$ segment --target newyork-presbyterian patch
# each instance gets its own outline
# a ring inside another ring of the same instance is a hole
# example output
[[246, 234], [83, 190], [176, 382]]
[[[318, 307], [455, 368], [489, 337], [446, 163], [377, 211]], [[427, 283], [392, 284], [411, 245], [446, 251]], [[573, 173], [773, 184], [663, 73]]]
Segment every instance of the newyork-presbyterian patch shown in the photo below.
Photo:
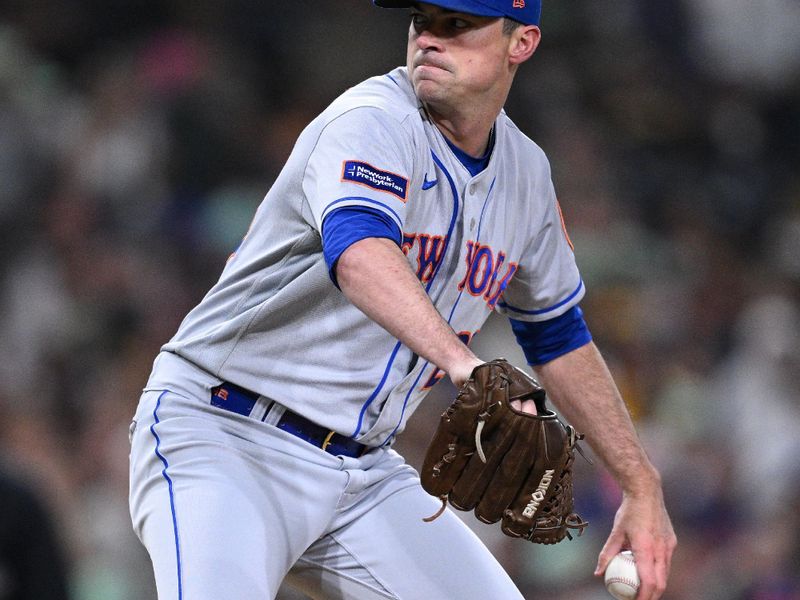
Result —
[[378, 191], [390, 193], [405, 202], [407, 198], [408, 180], [400, 175], [378, 169], [364, 162], [351, 160], [349, 161], [344, 161], [341, 181], [348, 181], [369, 187]]

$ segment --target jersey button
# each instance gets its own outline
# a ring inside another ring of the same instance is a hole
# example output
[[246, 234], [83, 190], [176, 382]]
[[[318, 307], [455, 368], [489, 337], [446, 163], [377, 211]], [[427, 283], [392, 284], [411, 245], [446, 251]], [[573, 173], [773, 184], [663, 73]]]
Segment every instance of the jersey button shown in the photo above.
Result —
[[469, 186], [469, 194], [471, 195], [475, 195], [476, 189], [476, 183], [475, 185], [474, 183]]

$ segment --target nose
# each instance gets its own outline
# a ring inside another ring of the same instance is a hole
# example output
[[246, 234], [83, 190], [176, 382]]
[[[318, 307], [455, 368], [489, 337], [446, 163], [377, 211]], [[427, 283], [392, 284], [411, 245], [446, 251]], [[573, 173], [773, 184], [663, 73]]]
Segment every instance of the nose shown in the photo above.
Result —
[[424, 28], [415, 28], [415, 43], [419, 49], [428, 51], [433, 50], [441, 50], [442, 48], [441, 39], [428, 27]]

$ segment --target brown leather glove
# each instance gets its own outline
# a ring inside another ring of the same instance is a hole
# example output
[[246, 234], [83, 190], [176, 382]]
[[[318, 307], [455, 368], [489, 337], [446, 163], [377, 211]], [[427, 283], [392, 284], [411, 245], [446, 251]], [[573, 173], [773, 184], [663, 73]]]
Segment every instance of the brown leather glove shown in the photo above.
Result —
[[[447, 502], [459, 510], [473, 510], [480, 521], [492, 523], [502, 520], [501, 529], [506, 535], [524, 538], [536, 543], [553, 544], [572, 536], [569, 530], [577, 530], [579, 535], [588, 524], [573, 512], [572, 467], [577, 440], [584, 438], [570, 426], [564, 424], [545, 405], [546, 394], [537, 381], [502, 358], [475, 367], [469, 380], [461, 387], [454, 402], [442, 415], [438, 429], [427, 451], [421, 474], [422, 487], [429, 493], [442, 499], [444, 508]], [[534, 400], [538, 415], [520, 413], [510, 406], [510, 400]], [[434, 520], [440, 512], [425, 520]]]

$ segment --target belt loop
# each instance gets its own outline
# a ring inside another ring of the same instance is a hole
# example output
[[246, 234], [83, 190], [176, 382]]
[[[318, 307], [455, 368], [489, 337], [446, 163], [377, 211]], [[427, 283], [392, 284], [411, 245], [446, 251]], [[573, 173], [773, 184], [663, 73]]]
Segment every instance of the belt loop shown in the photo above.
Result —
[[250, 417], [256, 420], [263, 421], [269, 413], [270, 409], [274, 402], [263, 396], [258, 396], [253, 409], [251, 412]]
[[264, 415], [260, 420], [268, 425], [277, 426], [287, 409], [282, 405], [274, 401], [271, 401]]

